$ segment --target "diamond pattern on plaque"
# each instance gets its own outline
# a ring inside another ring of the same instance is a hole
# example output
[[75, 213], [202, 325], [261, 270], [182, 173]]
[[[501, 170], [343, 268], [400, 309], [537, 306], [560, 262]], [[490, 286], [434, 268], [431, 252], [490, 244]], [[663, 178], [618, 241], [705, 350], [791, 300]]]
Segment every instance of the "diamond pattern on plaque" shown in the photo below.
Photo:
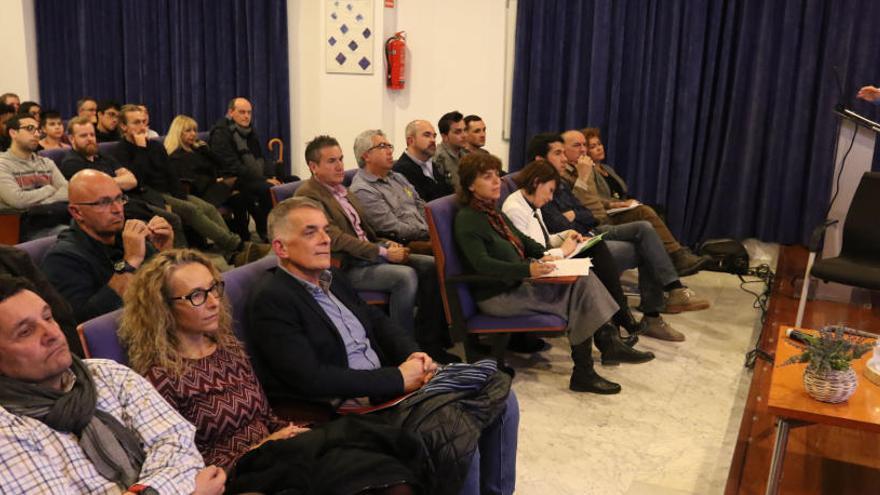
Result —
[[373, 66], [374, 50], [374, 0], [325, 0], [325, 32], [327, 36], [325, 48], [325, 70], [330, 73], [367, 74], [372, 74], [374, 70]]

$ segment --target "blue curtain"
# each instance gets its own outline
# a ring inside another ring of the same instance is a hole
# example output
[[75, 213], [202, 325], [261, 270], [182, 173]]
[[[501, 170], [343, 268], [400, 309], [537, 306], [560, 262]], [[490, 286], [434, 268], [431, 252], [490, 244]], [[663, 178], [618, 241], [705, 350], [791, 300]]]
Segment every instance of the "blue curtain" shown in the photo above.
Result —
[[163, 135], [174, 116], [182, 113], [194, 117], [203, 131], [225, 114], [227, 101], [236, 96], [247, 96], [254, 105], [254, 120], [258, 133], [266, 140], [275, 136], [287, 140], [290, 135], [288, 51], [286, 2], [269, 0], [36, 0], [36, 19], [40, 92], [43, 108], [58, 108], [66, 117], [75, 113], [75, 102], [84, 95], [145, 104], [150, 109], [151, 127]]
[[784, 0], [698, 1], [676, 0], [518, 0], [510, 162], [511, 170], [521, 168], [528, 138], [538, 132], [593, 126], [601, 128], [609, 160], [643, 201], [666, 204], [670, 228], [689, 244], [709, 237], [752, 237], [784, 243], [803, 243], [820, 220], [830, 195], [838, 118], [831, 111], [843, 92], [854, 110], [876, 120], [879, 108], [853, 99], [859, 86], [880, 83], [880, 2], [869, 0]]

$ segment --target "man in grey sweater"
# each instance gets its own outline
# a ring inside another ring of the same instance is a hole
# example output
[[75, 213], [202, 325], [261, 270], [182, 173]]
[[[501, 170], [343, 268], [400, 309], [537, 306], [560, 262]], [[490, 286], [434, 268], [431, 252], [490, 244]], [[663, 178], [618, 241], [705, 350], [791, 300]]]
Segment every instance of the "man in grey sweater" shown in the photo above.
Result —
[[6, 125], [11, 142], [9, 149], [0, 154], [0, 208], [27, 210], [22, 217], [22, 240], [55, 234], [69, 219], [65, 204], [68, 198], [67, 182], [63, 175], [52, 160], [34, 153], [39, 145], [39, 126], [36, 120], [28, 115], [16, 115], [7, 121]]

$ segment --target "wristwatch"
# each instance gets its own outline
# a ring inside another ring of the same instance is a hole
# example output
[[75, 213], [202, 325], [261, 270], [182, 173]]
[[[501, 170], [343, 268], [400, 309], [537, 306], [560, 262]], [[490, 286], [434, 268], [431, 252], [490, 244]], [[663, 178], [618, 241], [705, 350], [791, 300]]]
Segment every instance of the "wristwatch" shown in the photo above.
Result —
[[121, 274], [132, 273], [136, 272], [137, 268], [128, 263], [126, 260], [120, 260], [114, 264], [114, 272], [117, 274]]

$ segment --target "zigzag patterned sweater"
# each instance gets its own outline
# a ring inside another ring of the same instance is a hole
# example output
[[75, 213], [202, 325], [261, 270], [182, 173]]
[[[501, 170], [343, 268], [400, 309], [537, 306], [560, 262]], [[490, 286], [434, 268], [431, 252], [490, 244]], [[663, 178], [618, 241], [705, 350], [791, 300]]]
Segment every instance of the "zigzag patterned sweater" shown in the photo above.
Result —
[[242, 352], [231, 352], [219, 349], [211, 355], [198, 360], [187, 360], [187, 369], [178, 377], [171, 375], [165, 369], [154, 366], [147, 371], [146, 377], [166, 400], [185, 418], [196, 427], [196, 445], [203, 456], [206, 465], [216, 465], [229, 471], [240, 457], [269, 434], [287, 425], [273, 413], [248, 359]]

